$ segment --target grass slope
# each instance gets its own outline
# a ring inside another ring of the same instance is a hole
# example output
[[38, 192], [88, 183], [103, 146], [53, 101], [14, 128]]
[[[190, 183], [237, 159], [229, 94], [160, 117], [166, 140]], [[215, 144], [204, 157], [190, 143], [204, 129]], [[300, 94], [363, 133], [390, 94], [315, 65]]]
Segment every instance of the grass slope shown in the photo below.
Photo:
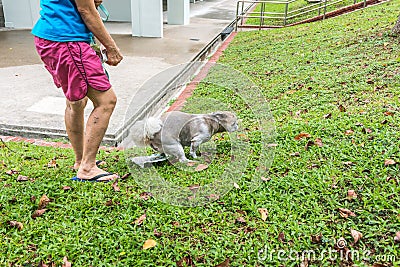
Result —
[[[129, 178], [119, 182], [120, 191], [115, 191], [110, 184], [79, 183], [68, 180], [74, 173], [66, 168], [73, 163], [71, 150], [40, 147], [23, 143], [10, 143], [1, 147], [0, 184], [0, 266], [37, 266], [39, 262], [60, 266], [65, 255], [75, 266], [207, 266], [214, 266], [230, 258], [230, 266], [296, 266], [305, 262], [300, 255], [313, 251], [316, 257], [310, 257], [309, 266], [336, 266], [343, 265], [371, 266], [400, 265], [400, 250], [393, 238], [400, 229], [399, 204], [399, 164], [384, 165], [387, 158], [400, 163], [399, 144], [399, 121], [400, 49], [399, 40], [389, 35], [390, 28], [394, 25], [400, 5], [399, 0], [383, 4], [325, 21], [286, 29], [239, 33], [225, 52], [220, 62], [242, 72], [256, 83], [269, 103], [276, 122], [276, 141], [275, 158], [269, 174], [270, 180], [251, 193], [246, 190], [246, 184], [242, 183], [218, 201], [204, 207], [184, 208], [164, 204], [154, 198], [146, 199], [133, 179]], [[256, 125], [245, 103], [233, 93], [205, 83], [199, 86], [190, 102], [200, 97], [214, 98], [236, 111], [246, 127], [251, 141], [256, 139]], [[107, 170], [123, 175], [128, 172], [122, 151], [102, 151], [98, 157], [107, 161]], [[160, 173], [181, 184], [201, 183], [201, 175], [184, 174], [165, 164], [160, 167]], [[346, 249], [340, 251], [360, 252], [360, 256], [347, 260], [340, 257], [336, 243], [342, 237], [347, 241]], [[51, 199], [44, 214], [36, 219], [31, 218], [43, 193]], [[157, 246], [147, 250], [142, 249], [143, 243], [150, 238], [156, 240]], [[355, 245], [350, 232], [351, 228], [360, 232], [363, 236]], [[341, 217], [338, 208], [347, 208], [357, 216]], [[266, 208], [269, 214], [266, 221], [262, 220], [257, 208]], [[208, 169], [199, 173], [217, 172], [220, 164], [212, 163]], [[9, 220], [23, 223], [22, 230], [9, 226]], [[352, 200], [347, 199], [347, 190], [355, 190], [358, 197]], [[309, 140], [318, 143], [318, 137], [324, 146], [306, 146]], [[145, 213], [146, 218], [141, 225], [135, 224], [135, 220]], [[294, 140], [299, 133], [308, 133], [311, 137]], [[253, 142], [252, 157], [257, 158], [257, 142]], [[17, 182], [18, 175], [30, 177], [29, 181]], [[246, 175], [253, 175], [252, 169], [257, 167], [250, 164]], [[17, 170], [20, 174], [6, 175], [8, 170]]]

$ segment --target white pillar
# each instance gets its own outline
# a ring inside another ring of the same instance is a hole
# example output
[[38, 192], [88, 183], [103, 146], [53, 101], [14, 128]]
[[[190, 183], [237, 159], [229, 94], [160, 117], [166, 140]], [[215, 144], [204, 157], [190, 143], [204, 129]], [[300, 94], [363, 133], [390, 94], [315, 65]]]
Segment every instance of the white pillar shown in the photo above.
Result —
[[190, 20], [190, 0], [168, 0], [167, 3], [168, 14], [167, 16], [168, 24], [175, 25], [185, 25], [189, 24]]
[[132, 35], [142, 37], [163, 37], [163, 9], [162, 0], [131, 0], [132, 27]]

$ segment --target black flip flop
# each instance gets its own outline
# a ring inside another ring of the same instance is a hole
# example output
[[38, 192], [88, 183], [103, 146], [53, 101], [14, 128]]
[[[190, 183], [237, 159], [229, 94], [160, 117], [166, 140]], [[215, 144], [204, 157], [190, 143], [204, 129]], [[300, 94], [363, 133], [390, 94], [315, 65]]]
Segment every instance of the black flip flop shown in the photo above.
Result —
[[113, 180], [97, 180], [103, 177], [114, 175], [116, 174], [112, 173], [104, 173], [95, 176], [89, 179], [83, 179], [79, 178], [76, 176], [75, 176], [70, 180], [81, 182], [109, 182]]

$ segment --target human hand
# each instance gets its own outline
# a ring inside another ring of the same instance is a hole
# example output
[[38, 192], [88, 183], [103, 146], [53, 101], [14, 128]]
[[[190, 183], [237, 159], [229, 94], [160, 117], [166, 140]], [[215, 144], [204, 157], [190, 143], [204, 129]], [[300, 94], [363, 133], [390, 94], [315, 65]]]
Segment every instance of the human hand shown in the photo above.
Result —
[[100, 6], [102, 4], [103, 0], [94, 0], [94, 1], [96, 8]]
[[116, 66], [120, 63], [123, 58], [123, 57], [120, 51], [117, 47], [110, 47], [112, 48], [107, 48], [106, 51], [107, 59], [106, 63], [111, 66]]

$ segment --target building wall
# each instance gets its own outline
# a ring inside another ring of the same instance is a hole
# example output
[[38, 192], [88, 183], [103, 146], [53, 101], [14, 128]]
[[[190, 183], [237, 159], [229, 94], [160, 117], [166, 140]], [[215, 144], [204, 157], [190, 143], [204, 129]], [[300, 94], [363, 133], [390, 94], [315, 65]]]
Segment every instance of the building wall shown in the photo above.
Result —
[[132, 21], [131, 20], [131, 0], [103, 0], [103, 5], [106, 7], [110, 14], [109, 21], [128, 22]]
[[31, 29], [39, 17], [40, 7], [40, 0], [2, 0], [5, 22], [5, 26], [7, 27], [19, 29]]

